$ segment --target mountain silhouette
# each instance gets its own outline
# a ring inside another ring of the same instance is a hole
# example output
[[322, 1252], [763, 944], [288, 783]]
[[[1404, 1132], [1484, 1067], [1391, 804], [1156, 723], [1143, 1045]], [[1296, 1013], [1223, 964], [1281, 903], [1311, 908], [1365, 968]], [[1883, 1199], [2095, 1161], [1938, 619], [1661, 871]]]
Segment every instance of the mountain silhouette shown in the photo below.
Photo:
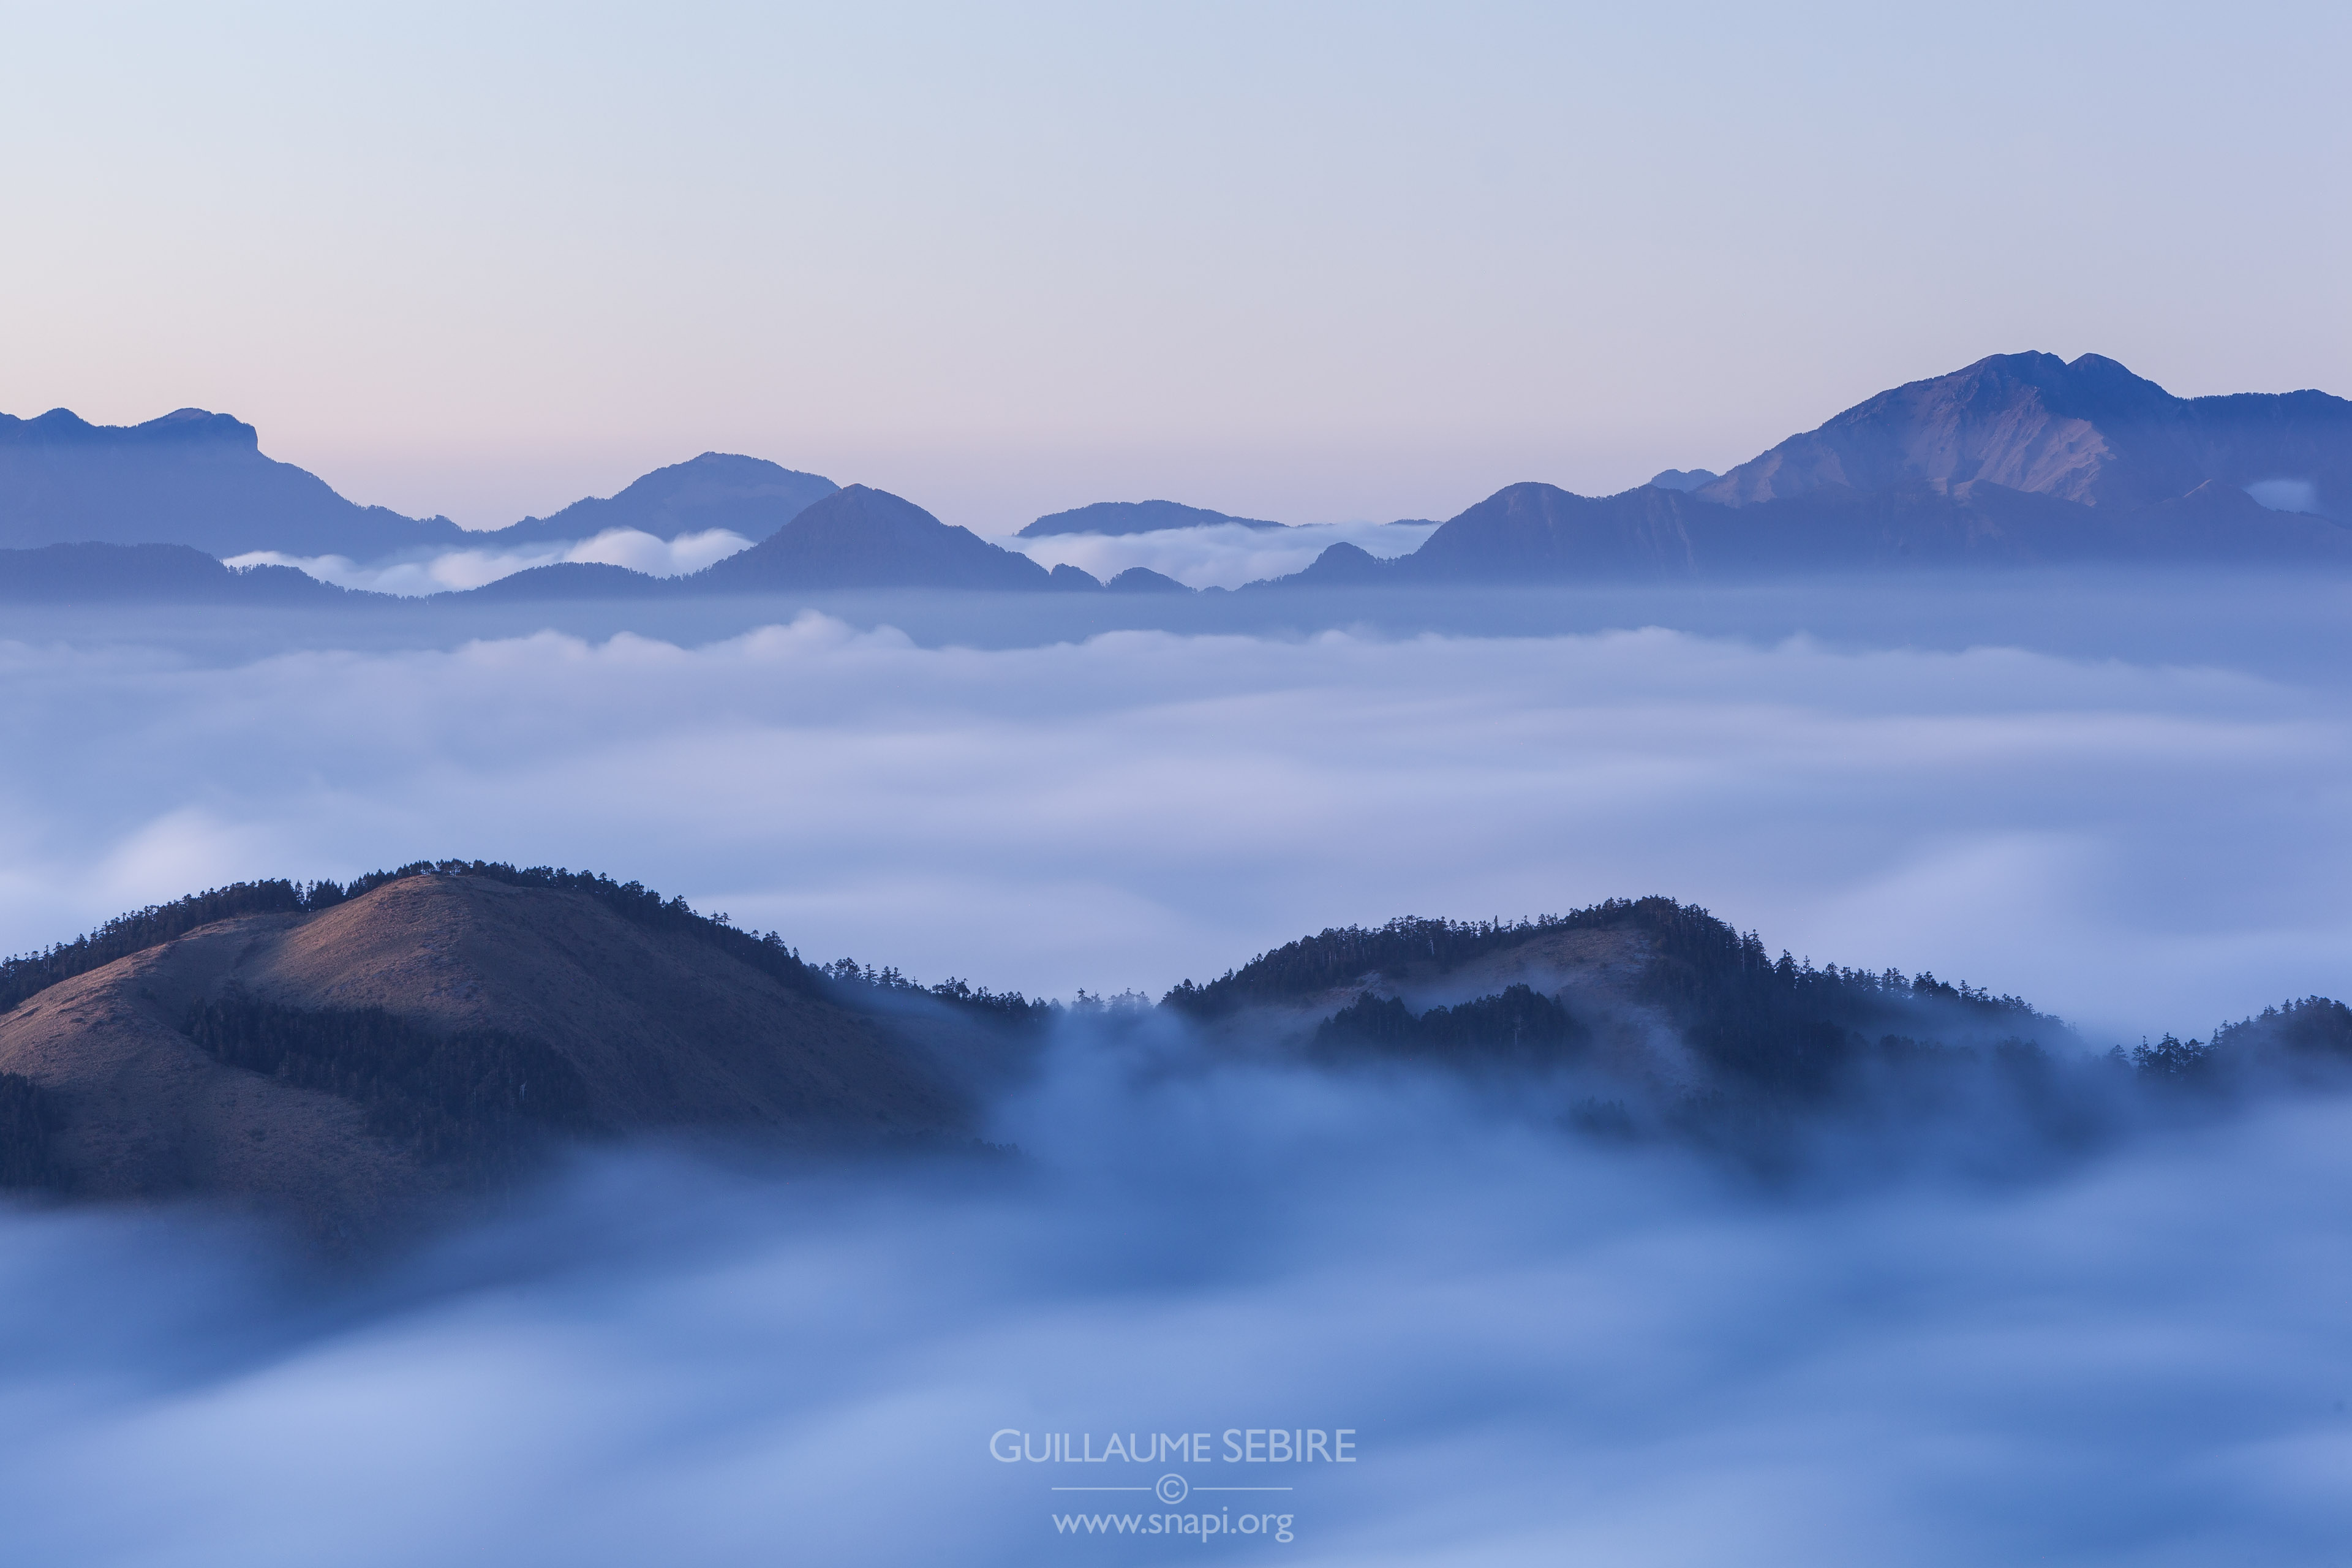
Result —
[[[2107, 357], [2007, 353], [1881, 393], [1722, 474], [1670, 468], [1634, 490], [1591, 498], [1537, 481], [1508, 485], [1444, 522], [1412, 554], [1384, 562], [1341, 543], [1273, 587], [1514, 584], [1601, 580], [1674, 582], [1812, 572], [2077, 563], [2352, 567], [2352, 402], [2316, 391], [2179, 398]], [[711, 453], [649, 473], [621, 491], [488, 533], [352, 503], [305, 470], [261, 456], [253, 427], [226, 416], [186, 408], [135, 427], [94, 426], [62, 409], [28, 420], [0, 416], [0, 552], [59, 544], [181, 545], [222, 557], [257, 550], [370, 559], [404, 552], [536, 543], [630, 527], [667, 538], [724, 527], [758, 542], [692, 577], [666, 582], [614, 567], [547, 566], [479, 591], [489, 600], [911, 587], [1000, 590], [1087, 590], [1075, 567], [1057, 575], [900, 498], [746, 457]], [[257, 602], [294, 593], [266, 579], [227, 579], [186, 561], [103, 553], [0, 561], [0, 595]], [[1022, 536], [1275, 523], [1155, 500], [1097, 503], [1035, 520]], [[1118, 591], [1166, 586], [1132, 577]]]
[[1511, 484], [1444, 522], [1416, 552], [1374, 572], [1342, 545], [1283, 585], [1507, 584], [1595, 580], [1680, 581], [1802, 572], [2083, 563], [2352, 566], [2352, 530], [2333, 520], [2352, 505], [2352, 402], [2314, 391], [2181, 399], [2103, 356], [1994, 355], [1952, 374], [1885, 391], [1720, 476], [1669, 469], [1645, 486], [1607, 497], [1584, 497], [1542, 482]]
[[1100, 502], [1041, 517], [1020, 530], [1016, 537], [1030, 538], [1068, 534], [1127, 535], [1150, 531], [1235, 524], [1257, 530], [1281, 529], [1287, 525], [1269, 521], [1244, 518], [1162, 500], [1134, 502]]
[[2316, 392], [2179, 398], [2105, 356], [2085, 354], [2070, 363], [2045, 353], [1992, 355], [1951, 374], [1899, 386], [1848, 409], [1811, 432], [1791, 437], [1694, 492], [1703, 499], [1736, 507], [1840, 489], [1876, 492], [1919, 483], [1944, 489], [1978, 482], [2089, 506], [2147, 507], [2183, 497], [2209, 481], [2238, 489], [2280, 479], [2307, 484], [2319, 514], [2336, 518], [2352, 500], [2352, 402]]
[[647, 473], [611, 498], [586, 498], [547, 518], [530, 518], [499, 530], [468, 531], [445, 518], [418, 519], [348, 500], [314, 474], [260, 454], [256, 428], [229, 416], [188, 407], [135, 426], [94, 426], [62, 408], [28, 420], [0, 415], [0, 549], [29, 549], [57, 543], [178, 544], [223, 558], [263, 550], [295, 556], [339, 555], [363, 562], [405, 552], [453, 548], [492, 548], [590, 537], [611, 529], [632, 528], [666, 539], [719, 528], [760, 540], [837, 488], [831, 480], [750, 457], [712, 452]]
[[657, 597], [677, 592], [677, 580], [655, 576], [608, 563], [554, 563], [513, 573], [476, 588], [434, 597], [462, 598], [470, 603], [495, 603]]
[[1042, 592], [1053, 584], [1049, 572], [1028, 558], [990, 543], [966, 529], [944, 524], [926, 510], [893, 494], [853, 484], [809, 506], [763, 541], [680, 581], [685, 592], [763, 592], [782, 589], [954, 588]]
[[695, 1129], [821, 1147], [938, 1132], [961, 1125], [966, 1100], [913, 1035], [842, 1000], [845, 991], [780, 947], [604, 878], [491, 868], [503, 875], [409, 872], [370, 879], [356, 896], [301, 894], [286, 883], [241, 885], [133, 915], [47, 959], [11, 961], [0, 1024], [0, 1074], [30, 1089], [42, 1109], [12, 1156], [50, 1186], [88, 1198], [204, 1196], [254, 1202], [331, 1234], [417, 1200], [478, 1188], [536, 1148], [566, 1139]]
[[233, 569], [202, 550], [177, 544], [58, 543], [33, 549], [0, 549], [0, 603], [154, 603], [258, 605], [341, 605], [390, 602], [385, 595], [356, 592], [323, 582], [290, 567], [268, 565]]
[[609, 530], [633, 529], [665, 539], [721, 528], [755, 541], [764, 539], [808, 507], [840, 489], [832, 480], [746, 456], [707, 452], [688, 461], [651, 471], [608, 499], [584, 498], [545, 518], [529, 518], [502, 529], [470, 536], [476, 545], [584, 540]]
[[1189, 594], [1194, 592], [1189, 586], [1167, 575], [1139, 566], [1129, 568], [1114, 575], [1103, 585], [1108, 591], [1118, 594]]
[[349, 501], [311, 473], [260, 454], [255, 428], [228, 416], [185, 407], [135, 426], [96, 426], [60, 408], [29, 420], [0, 415], [0, 547], [25, 548], [66, 542], [173, 543], [224, 556], [265, 549], [299, 555], [380, 556], [420, 546], [456, 546], [473, 537], [445, 518], [420, 520]]

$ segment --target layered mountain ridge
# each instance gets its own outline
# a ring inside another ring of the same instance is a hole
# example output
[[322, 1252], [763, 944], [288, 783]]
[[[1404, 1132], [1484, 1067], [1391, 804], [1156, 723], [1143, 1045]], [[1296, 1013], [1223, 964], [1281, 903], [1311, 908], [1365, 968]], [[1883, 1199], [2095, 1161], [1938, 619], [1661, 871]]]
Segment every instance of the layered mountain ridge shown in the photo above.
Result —
[[1641, 488], [1594, 498], [1534, 481], [1508, 486], [1447, 521], [1412, 554], [1380, 565], [1338, 546], [1294, 582], [1409, 585], [1603, 579], [1678, 581], [1804, 572], [2093, 563], [2352, 565], [2352, 531], [2335, 520], [2352, 503], [2352, 402], [2314, 391], [2181, 399], [2104, 356], [1992, 355], [1959, 371], [1885, 391], [1723, 474], [1670, 469]]
[[1792, 499], [1828, 490], [1884, 491], [1916, 485], [1942, 490], [1979, 483], [2088, 506], [2147, 507], [2184, 497], [2210, 481], [2237, 489], [2281, 479], [2312, 486], [2310, 509], [2335, 518], [2352, 495], [2352, 402], [2315, 392], [2179, 398], [2104, 355], [2084, 354], [2069, 363], [2046, 353], [1991, 355], [1955, 373], [1900, 385], [1844, 411], [1814, 430], [1790, 438], [1692, 492], [1731, 507]]
[[831, 479], [742, 455], [706, 452], [689, 460], [653, 470], [608, 498], [584, 498], [545, 518], [530, 517], [502, 529], [472, 535], [472, 544], [493, 548], [507, 544], [586, 539], [615, 529], [633, 529], [665, 540], [720, 528], [756, 542], [770, 536], [810, 506], [841, 489]]
[[853, 484], [808, 507], [767, 539], [686, 579], [688, 587], [717, 592], [916, 587], [1046, 591], [1054, 586], [1051, 573], [1027, 557], [991, 543], [966, 529], [947, 525], [917, 505], [888, 492]]
[[[1538, 481], [1508, 485], [1444, 522], [1411, 554], [1387, 560], [1337, 543], [1307, 569], [1268, 585], [1295, 588], [1717, 580], [1781, 574], [2084, 563], [2352, 567], [2352, 402], [2316, 391], [2180, 398], [2104, 356], [2007, 353], [1880, 393], [1726, 472], [1669, 469], [1635, 489], [1591, 498]], [[487, 534], [352, 504], [303, 470], [261, 457], [252, 426], [192, 408], [133, 427], [90, 426], [65, 411], [0, 424], [0, 596], [106, 595], [103, 557], [30, 559], [25, 545], [175, 543], [222, 554], [257, 549], [349, 555], [537, 543], [630, 527], [668, 538], [722, 527], [756, 542], [692, 577], [666, 580], [589, 563], [544, 566], [478, 592], [489, 599], [918, 587], [1055, 592], [1104, 586], [1075, 567], [1044, 568], [891, 493], [712, 452], [645, 476], [620, 492]], [[1271, 530], [1282, 526], [1157, 500], [1098, 503], [1036, 520], [1022, 535], [1121, 534], [1235, 524]], [[125, 597], [154, 597], [167, 571], [124, 556]], [[187, 595], [254, 601], [261, 587], [208, 583]], [[1169, 591], [1154, 573], [1120, 587]]]
[[350, 501], [307, 470], [261, 455], [256, 427], [225, 415], [187, 407], [134, 426], [94, 426], [61, 407], [29, 420], [0, 415], [0, 546], [21, 549], [60, 543], [180, 544], [221, 557], [265, 548], [297, 555], [382, 555], [425, 546], [455, 547], [473, 537], [446, 518], [416, 519]]
[[62, 408], [28, 420], [0, 415], [0, 549], [34, 549], [59, 543], [176, 544], [222, 558], [263, 551], [299, 557], [334, 555], [363, 560], [438, 549], [490, 549], [588, 538], [614, 529], [635, 529], [665, 540], [720, 528], [758, 541], [838, 487], [829, 479], [755, 458], [712, 452], [652, 471], [609, 498], [585, 498], [546, 518], [531, 517], [498, 530], [468, 531], [443, 517], [419, 519], [351, 501], [309, 471], [261, 454], [256, 427], [226, 415], [187, 407], [134, 426], [96, 426]]

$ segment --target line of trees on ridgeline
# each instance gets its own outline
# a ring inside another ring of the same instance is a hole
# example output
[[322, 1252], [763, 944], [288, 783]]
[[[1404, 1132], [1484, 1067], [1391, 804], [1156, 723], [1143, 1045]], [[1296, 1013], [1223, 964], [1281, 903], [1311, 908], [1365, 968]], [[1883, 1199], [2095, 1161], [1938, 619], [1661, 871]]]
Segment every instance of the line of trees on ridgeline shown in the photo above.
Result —
[[624, 919], [650, 929], [681, 932], [721, 947], [740, 961], [802, 992], [815, 994], [823, 987], [819, 975], [772, 931], [756, 934], [737, 929], [725, 914], [706, 918], [677, 897], [667, 899], [636, 882], [621, 883], [600, 874], [542, 867], [520, 868], [502, 862], [445, 860], [414, 862], [391, 870], [378, 870], [342, 883], [328, 880], [299, 883], [280, 879], [231, 884], [116, 917], [88, 934], [41, 952], [0, 960], [0, 1014], [41, 990], [121, 958], [162, 945], [213, 921], [250, 915], [313, 913], [332, 907], [404, 878], [430, 874], [482, 876], [511, 886], [551, 889], [590, 896]]
[[[1510, 922], [1403, 918], [1377, 928], [1337, 928], [1284, 945], [1203, 985], [1187, 981], [1167, 993], [1163, 1004], [1196, 1018], [1215, 1019], [1251, 1006], [1315, 994], [1375, 976], [1396, 980], [1422, 966], [1440, 975], [1475, 959], [1555, 933], [1623, 931], [1642, 936], [1648, 953], [1636, 993], [1672, 1017], [1692, 1048], [1728, 1079], [1776, 1093], [1812, 1096], [1827, 1091], [1873, 1039], [1916, 1026], [1921, 1015], [1958, 1013], [1985, 1027], [2022, 1036], [2063, 1031], [2021, 999], [1921, 974], [1818, 966], [1783, 952], [1775, 960], [1754, 931], [1740, 933], [1700, 907], [1653, 897], [1609, 900], [1570, 912]], [[1467, 1022], [1406, 1025], [1376, 1010], [1351, 1015], [1346, 1029], [1394, 1041], [1459, 1037]]]
[[93, 931], [40, 952], [0, 960], [0, 1014], [48, 986], [164, 943], [216, 921], [249, 915], [315, 913], [402, 879], [420, 875], [479, 876], [511, 886], [566, 891], [591, 898], [624, 919], [646, 929], [679, 933], [719, 948], [735, 959], [803, 994], [853, 1002], [857, 989], [890, 995], [920, 994], [944, 1005], [1006, 1023], [1038, 1023], [1051, 1013], [1054, 1004], [951, 979], [925, 987], [891, 968], [878, 970], [845, 958], [824, 966], [809, 964], [773, 931], [755, 933], [737, 927], [726, 913], [703, 916], [679, 897], [667, 898], [634, 880], [623, 883], [603, 874], [545, 867], [520, 868], [502, 862], [446, 859], [417, 862], [360, 876], [346, 883], [325, 880], [299, 883], [281, 879], [234, 883], [116, 917]]

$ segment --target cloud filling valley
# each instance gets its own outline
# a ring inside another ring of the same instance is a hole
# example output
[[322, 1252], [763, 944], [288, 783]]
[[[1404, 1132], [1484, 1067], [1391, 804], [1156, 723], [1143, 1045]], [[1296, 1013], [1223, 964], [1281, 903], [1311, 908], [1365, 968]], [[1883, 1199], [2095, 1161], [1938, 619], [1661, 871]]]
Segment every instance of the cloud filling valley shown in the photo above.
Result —
[[[28, 1561], [128, 1563], [1145, 1563], [1177, 1553], [1336, 1563], [2322, 1563], [2341, 1551], [2352, 1366], [2340, 1328], [2352, 1105], [2324, 1097], [2141, 1131], [2098, 1153], [2012, 1180], [1926, 1166], [1801, 1192], [1765, 1190], [1689, 1153], [1570, 1137], [1526, 1098], [1403, 1070], [1339, 1074], [1202, 1054], [1172, 1017], [1118, 1010], [1066, 1016], [1036, 1070], [988, 1113], [988, 1152], [895, 1166], [786, 1166], [641, 1146], [588, 1153], [504, 1209], [355, 1274], [319, 1278], [256, 1228], [189, 1211], [0, 1213], [2, 1505]], [[1164, 988], [1320, 927], [1410, 913], [1507, 917], [1666, 891], [1820, 962], [1936, 969], [2063, 1014], [2094, 1047], [2242, 1016], [2290, 994], [2346, 992], [2347, 667], [2259, 597], [2234, 605], [2276, 629], [2234, 659], [2160, 630], [2227, 610], [2211, 584], [2126, 584], [2047, 636], [1988, 632], [1980, 596], [1916, 588], [1891, 635], [1647, 606], [1570, 629], [1136, 626], [1071, 637], [940, 638], [906, 615], [822, 613], [685, 631], [321, 634], [306, 620], [217, 635], [110, 620], [42, 624], [1, 645], [6, 948], [32, 949], [138, 905], [241, 877], [331, 877], [442, 854], [591, 868], [680, 894], [802, 949], [1055, 995]], [[1287, 1518], [1290, 1536], [1071, 1537], [1052, 1518], [1161, 1505], [1047, 1488], [1128, 1473], [993, 1459], [991, 1436], [1274, 1429], [1349, 1430], [1353, 1466], [1190, 1468], [1192, 1483], [1292, 1485], [1291, 1493], [1194, 1494], [1189, 1510]]]

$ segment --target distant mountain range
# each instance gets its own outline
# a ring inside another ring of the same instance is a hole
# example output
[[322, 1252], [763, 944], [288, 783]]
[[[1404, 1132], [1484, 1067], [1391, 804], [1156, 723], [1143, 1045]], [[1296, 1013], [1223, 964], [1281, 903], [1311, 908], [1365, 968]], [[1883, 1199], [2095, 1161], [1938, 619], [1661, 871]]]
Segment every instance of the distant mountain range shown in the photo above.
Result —
[[1143, 568], [1130, 568], [1106, 584], [1067, 563], [1048, 569], [1022, 554], [999, 547], [961, 527], [950, 526], [905, 499], [862, 485], [850, 485], [811, 505], [762, 541], [690, 576], [665, 580], [605, 565], [559, 563], [526, 570], [471, 592], [469, 598], [499, 600], [911, 588], [1027, 592], [1191, 592], [1182, 584]]
[[2314, 391], [2180, 399], [2103, 356], [1993, 355], [1955, 373], [1886, 391], [1722, 475], [1669, 470], [1644, 487], [1590, 499], [1539, 482], [1509, 486], [1446, 522], [1412, 555], [1381, 564], [1348, 546], [1335, 546], [1299, 580], [1422, 584], [1631, 578], [1670, 581], [1838, 569], [2105, 562], [2352, 564], [2352, 402]]
[[651, 471], [609, 499], [584, 498], [546, 518], [528, 518], [500, 530], [469, 535], [470, 542], [494, 548], [510, 543], [583, 540], [614, 529], [634, 529], [666, 540], [721, 528], [755, 541], [764, 539], [811, 505], [841, 488], [822, 476], [785, 468], [772, 462], [743, 456], [707, 452], [690, 460]]
[[[2315, 391], [2180, 399], [2103, 356], [2001, 355], [1881, 394], [1726, 472], [1667, 470], [1637, 489], [1597, 499], [1535, 481], [1508, 486], [1445, 521], [1412, 554], [1382, 560], [1352, 544], [1334, 544], [1304, 571], [1252, 588], [1715, 580], [1779, 574], [2082, 563], [2352, 567], [2352, 402]], [[1072, 565], [1046, 569], [889, 493], [717, 453], [648, 474], [618, 494], [487, 534], [351, 504], [305, 471], [260, 456], [251, 426], [185, 409], [139, 427], [92, 427], [63, 411], [0, 424], [0, 598], [170, 596], [169, 582], [184, 580], [196, 596], [274, 597], [267, 579], [225, 579], [186, 561], [166, 571], [156, 554], [59, 556], [27, 545], [175, 543], [223, 556], [253, 550], [365, 557], [415, 548], [541, 542], [630, 527], [665, 537], [724, 527], [758, 542], [688, 578], [659, 579], [612, 566], [564, 563], [518, 574], [474, 594], [509, 599], [914, 587], [1024, 592], [1102, 591], [1107, 585]], [[1037, 519], [1021, 535], [1128, 534], [1178, 527], [1281, 525], [1158, 500], [1101, 503]], [[1182, 585], [1138, 568], [1107, 584], [1117, 591], [1177, 592]]]
[[495, 531], [467, 531], [444, 517], [419, 519], [352, 502], [305, 469], [262, 456], [256, 429], [228, 416], [186, 408], [132, 427], [93, 426], [61, 408], [29, 420], [0, 416], [0, 548], [26, 549], [58, 543], [181, 544], [223, 558], [264, 550], [304, 558], [332, 554], [366, 561], [419, 549], [484, 548], [584, 539], [612, 529], [634, 528], [664, 539], [720, 528], [760, 540], [837, 487], [829, 479], [752, 458], [711, 452], [646, 474], [610, 499], [584, 499], [547, 518], [530, 518]]
[[256, 429], [228, 416], [187, 407], [134, 426], [96, 426], [60, 408], [29, 420], [0, 416], [0, 545], [21, 549], [57, 543], [182, 544], [221, 557], [265, 548], [299, 555], [380, 556], [419, 546], [456, 547], [476, 538], [445, 518], [411, 519], [384, 508], [357, 506], [306, 470], [260, 455]]

